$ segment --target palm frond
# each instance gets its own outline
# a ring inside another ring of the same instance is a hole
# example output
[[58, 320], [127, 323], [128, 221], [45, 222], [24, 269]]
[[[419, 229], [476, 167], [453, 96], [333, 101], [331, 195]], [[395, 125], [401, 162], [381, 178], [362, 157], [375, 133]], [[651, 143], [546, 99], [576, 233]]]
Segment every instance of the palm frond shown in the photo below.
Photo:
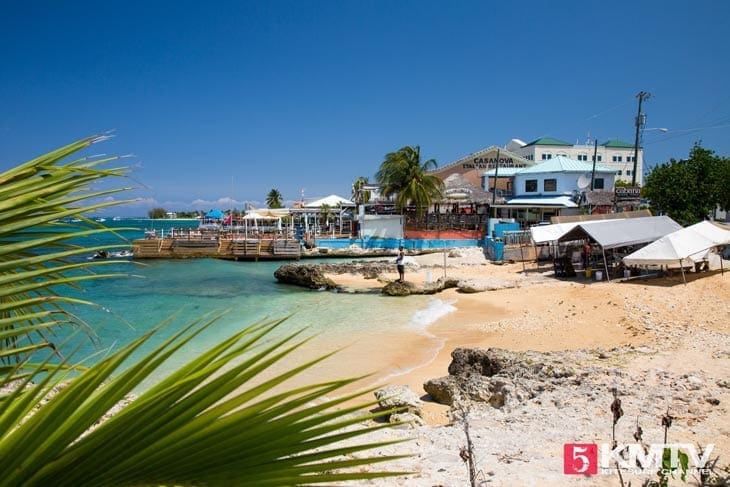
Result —
[[362, 456], [363, 451], [393, 443], [389, 441], [338, 445], [385, 426], [353, 427], [391, 412], [359, 413], [366, 404], [337, 409], [357, 396], [353, 394], [325, 402], [331, 393], [353, 382], [355, 378], [300, 387], [285, 393], [266, 396], [266, 391], [318, 363], [320, 358], [263, 381], [261, 385], [240, 391], [302, 345], [304, 339], [282, 348], [296, 336], [291, 335], [258, 351], [253, 350], [280, 322], [259, 324], [245, 329], [186, 364], [106, 422], [86, 434], [105, 412], [129, 395], [136, 386], [196, 335], [215, 323], [217, 317], [194, 324], [121, 372], [126, 359], [157, 331], [149, 333], [80, 374], [49, 399], [50, 382], [23, 405], [22, 412], [47, 400], [40, 410], [0, 438], [0, 478], [12, 485], [98, 486], [117, 485], [287, 485], [343, 481], [348, 478], [371, 478], [398, 473], [385, 471], [359, 472], [351, 468], [399, 458], [395, 456]]
[[97, 136], [83, 139], [0, 173], [0, 478], [3, 485], [46, 486], [171, 485], [304, 485], [383, 477], [403, 473], [364, 467], [400, 457], [365, 453], [394, 442], [388, 441], [361, 442], [361, 436], [389, 425], [372, 426], [372, 420], [393, 412], [361, 413], [373, 404], [346, 406], [358, 396], [352, 393], [332, 400], [330, 395], [359, 379], [353, 378], [301, 386], [277, 394], [278, 388], [329, 356], [325, 355], [279, 373], [272, 368], [288, 359], [307, 342], [297, 331], [272, 342], [271, 334], [284, 320], [264, 321], [245, 328], [172, 372], [110, 418], [109, 411], [128, 400], [137, 387], [149, 380], [172, 355], [180, 353], [196, 336], [214, 325], [221, 315], [204, 317], [183, 327], [138, 359], [149, 339], [173, 322], [169, 320], [118, 350], [88, 363], [71, 363], [81, 344], [69, 353], [57, 354], [71, 345], [73, 336], [56, 345], [45, 333], [62, 325], [83, 329], [93, 338], [93, 329], [65, 309], [67, 304], [94, 304], [61, 294], [64, 286], [77, 286], [92, 279], [119, 277], [121, 273], [101, 271], [108, 261], [79, 260], [82, 254], [112, 246], [80, 247], [72, 239], [111, 232], [84, 215], [121, 202], [97, 202], [101, 198], [125, 189], [90, 190], [96, 181], [126, 175], [126, 168], [100, 168], [117, 157], [80, 158], [66, 162], [71, 155], [104, 138]]
[[[76, 301], [57, 294], [59, 286], [77, 286], [81, 283], [94, 279], [125, 276], [125, 273], [98, 273], [94, 270], [110, 263], [101, 260], [77, 262], [80, 255], [113, 247], [105, 245], [84, 248], [72, 243], [74, 239], [111, 232], [120, 238], [120, 243], [113, 248], [130, 247], [119, 233], [124, 228], [113, 231], [86, 217], [89, 213], [124, 202], [98, 200], [125, 190], [125, 188], [89, 191], [93, 183], [111, 177], [124, 177], [127, 171], [125, 167], [105, 168], [100, 166], [119, 159], [118, 157], [85, 157], [68, 161], [69, 156], [105, 138], [103, 135], [85, 138], [21, 164], [0, 174], [0, 324], [0, 331], [16, 330], [20, 333], [8, 333], [0, 343], [0, 363], [8, 364], [10, 360], [21, 361], [24, 355], [35, 349], [54, 346], [46, 332], [54, 327], [63, 326], [86, 328], [75, 316], [67, 312], [61, 304]], [[65, 318], [44, 322], [43, 311], [61, 314]], [[39, 343], [32, 342], [31, 333], [40, 339]], [[79, 224], [67, 220], [72, 218], [79, 219]], [[51, 326], [36, 326], [44, 323]]]

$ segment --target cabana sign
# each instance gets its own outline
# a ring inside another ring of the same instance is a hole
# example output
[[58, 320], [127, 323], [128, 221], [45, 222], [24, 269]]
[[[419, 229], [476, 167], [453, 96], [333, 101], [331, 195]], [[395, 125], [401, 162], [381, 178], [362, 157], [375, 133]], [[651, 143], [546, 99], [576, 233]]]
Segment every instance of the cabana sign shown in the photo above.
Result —
[[636, 200], [640, 199], [640, 195], [641, 189], [638, 187], [616, 187], [614, 191], [615, 191], [615, 201]]

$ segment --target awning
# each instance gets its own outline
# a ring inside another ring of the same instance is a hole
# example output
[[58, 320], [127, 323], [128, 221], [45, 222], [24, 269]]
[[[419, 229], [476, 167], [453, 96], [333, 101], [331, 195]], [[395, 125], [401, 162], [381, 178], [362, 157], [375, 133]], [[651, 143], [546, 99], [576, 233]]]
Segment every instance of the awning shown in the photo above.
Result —
[[573, 201], [572, 197], [568, 196], [554, 196], [556, 197], [533, 198], [515, 198], [508, 200], [506, 204], [502, 205], [494, 205], [501, 208], [577, 208], [578, 204]]

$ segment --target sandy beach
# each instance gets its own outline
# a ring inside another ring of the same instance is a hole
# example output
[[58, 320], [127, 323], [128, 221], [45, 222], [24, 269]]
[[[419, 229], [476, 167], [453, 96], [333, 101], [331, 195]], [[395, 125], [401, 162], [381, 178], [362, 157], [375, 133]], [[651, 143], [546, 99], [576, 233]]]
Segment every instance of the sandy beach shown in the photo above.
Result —
[[[424, 381], [447, 375], [452, 351], [458, 347], [485, 348], [496, 347], [514, 351], [536, 351], [575, 369], [584, 379], [580, 385], [559, 386], [531, 400], [499, 409], [477, 402], [469, 412], [469, 427], [475, 440], [475, 462], [483, 485], [620, 485], [616, 475], [579, 476], [563, 474], [563, 444], [573, 442], [605, 442], [611, 440], [611, 387], [618, 389], [627, 415], [616, 425], [624, 443], [631, 442], [636, 423], [641, 421], [647, 443], [661, 437], [660, 417], [667, 409], [675, 419], [668, 436], [672, 441], [702, 445], [714, 444], [713, 456], [719, 456], [718, 466], [730, 465], [730, 383], [730, 273], [710, 272], [689, 275], [686, 286], [680, 276], [608, 282], [599, 282], [581, 277], [570, 280], [556, 280], [546, 266], [539, 270], [534, 263], [494, 265], [485, 260], [480, 249], [466, 249], [445, 257], [442, 253], [407, 257], [406, 280], [418, 284], [444, 276], [490, 284], [493, 290], [468, 295], [451, 288], [435, 296], [456, 308], [423, 331], [441, 345], [431, 360], [412, 360], [413, 343], [400, 343], [401, 354], [373, 358], [373, 362], [389, 361], [405, 373], [380, 377], [380, 382], [408, 386], [424, 400], [423, 417], [428, 425], [411, 429], [403, 427], [383, 434], [415, 439], [396, 450], [415, 455], [395, 466], [418, 472], [413, 476], [373, 483], [377, 485], [469, 485], [466, 466], [459, 454], [466, 441], [460, 423], [455, 421], [449, 407], [430, 401], [423, 388]], [[394, 268], [372, 280], [353, 274], [327, 274], [336, 282], [347, 289], [381, 288], [386, 281], [398, 279]]]

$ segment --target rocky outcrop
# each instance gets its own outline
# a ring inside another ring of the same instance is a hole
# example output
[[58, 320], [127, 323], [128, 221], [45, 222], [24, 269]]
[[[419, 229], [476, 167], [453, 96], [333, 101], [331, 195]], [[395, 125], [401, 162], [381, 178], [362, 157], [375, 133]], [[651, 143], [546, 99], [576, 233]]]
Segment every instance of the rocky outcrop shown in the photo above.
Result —
[[413, 294], [421, 294], [418, 289], [416, 285], [407, 281], [404, 282], [394, 281], [386, 284], [382, 289], [382, 293], [389, 296], [407, 296]]
[[[343, 289], [330, 279], [325, 274], [359, 274], [368, 279], [378, 279], [383, 273], [396, 273], [396, 267], [393, 260], [376, 261], [356, 261], [344, 263], [292, 264], [284, 264], [275, 272], [275, 276], [279, 282], [296, 285], [312, 289], [324, 289], [351, 292], [373, 292], [372, 287], [360, 289]], [[475, 293], [509, 288], [518, 286], [517, 282], [493, 277], [482, 277], [463, 280], [448, 278], [441, 278], [434, 282], [423, 284], [416, 284], [408, 281], [402, 282], [394, 281], [386, 282], [381, 289], [382, 294], [390, 296], [402, 296], [435, 294], [450, 288], [458, 288], [459, 292], [466, 293]]]
[[384, 410], [389, 409], [397, 409], [398, 411], [389, 415], [388, 422], [395, 423], [408, 423], [412, 425], [424, 425], [425, 423], [422, 418], [422, 411], [423, 403], [415, 393], [407, 386], [389, 386], [378, 390], [374, 393], [380, 408]]
[[281, 283], [297, 285], [311, 289], [326, 289], [328, 290], [339, 289], [339, 286], [333, 281], [325, 276], [324, 273], [318, 265], [285, 264], [275, 271], [274, 276]]
[[457, 286], [460, 293], [477, 293], [517, 287], [517, 282], [509, 280], [496, 278], [473, 278], [459, 281]]
[[454, 279], [445, 279], [441, 278], [434, 283], [421, 286], [416, 285], [407, 281], [403, 282], [394, 281], [387, 284], [382, 288], [382, 293], [391, 296], [405, 296], [417, 294], [435, 294], [445, 289], [458, 287], [459, 282]]
[[470, 401], [487, 403], [496, 408], [511, 407], [535, 397], [548, 388], [560, 382], [568, 382], [574, 379], [575, 373], [572, 369], [561, 365], [559, 361], [551, 360], [550, 355], [536, 352], [514, 352], [497, 348], [483, 349], [456, 348], [452, 353], [452, 361], [448, 369], [449, 376], [429, 380], [424, 385], [424, 390], [437, 402], [453, 406]]

